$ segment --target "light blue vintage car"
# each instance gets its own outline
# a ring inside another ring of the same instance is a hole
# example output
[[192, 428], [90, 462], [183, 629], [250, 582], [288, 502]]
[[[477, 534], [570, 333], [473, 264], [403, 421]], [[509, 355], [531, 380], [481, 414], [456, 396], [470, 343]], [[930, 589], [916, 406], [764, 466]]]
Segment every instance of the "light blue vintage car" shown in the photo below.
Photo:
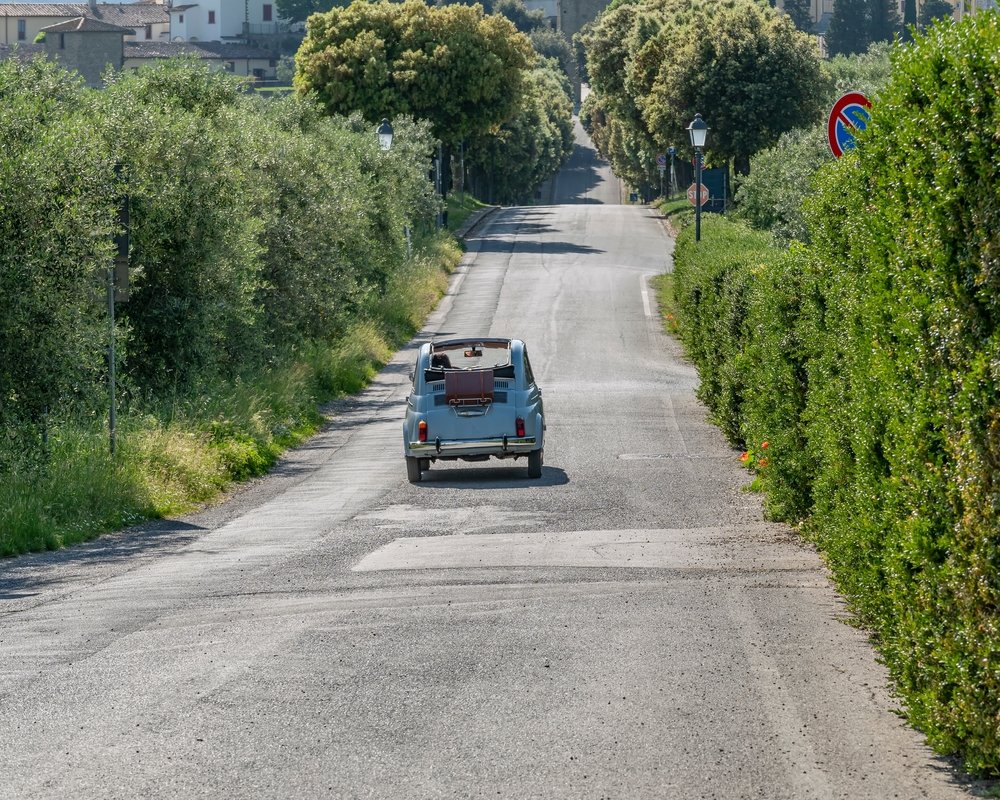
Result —
[[403, 432], [403, 447], [409, 481], [417, 483], [434, 460], [486, 461], [490, 458], [507, 459], [527, 458], [529, 478], [540, 478], [542, 473], [545, 424], [541, 391], [535, 381], [524, 342], [517, 339], [495, 338], [457, 338], [429, 342], [421, 346], [412, 375], [412, 389], [408, 397]]

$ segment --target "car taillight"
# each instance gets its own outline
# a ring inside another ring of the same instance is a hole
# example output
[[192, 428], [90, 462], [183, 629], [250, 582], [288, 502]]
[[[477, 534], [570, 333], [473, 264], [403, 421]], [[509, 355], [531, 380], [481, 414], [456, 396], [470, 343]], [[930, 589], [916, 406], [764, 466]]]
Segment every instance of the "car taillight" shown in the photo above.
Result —
[[427, 423], [425, 420], [421, 420], [418, 424], [418, 438], [419, 442], [423, 443], [427, 441], [428, 429]]
[[517, 437], [525, 437], [525, 423], [524, 419], [520, 417], [516, 419], [516, 433]]

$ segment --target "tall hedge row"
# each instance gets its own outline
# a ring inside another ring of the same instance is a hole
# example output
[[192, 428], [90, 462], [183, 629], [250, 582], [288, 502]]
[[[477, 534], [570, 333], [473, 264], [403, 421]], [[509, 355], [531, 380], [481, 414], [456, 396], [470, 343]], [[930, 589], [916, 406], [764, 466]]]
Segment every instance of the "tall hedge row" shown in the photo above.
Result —
[[108, 323], [100, 276], [112, 257], [119, 196], [127, 194], [130, 205], [130, 298], [117, 308], [122, 398], [162, 398], [218, 378], [232, 379], [258, 369], [311, 342], [334, 342], [407, 260], [404, 228], [427, 224], [436, 209], [425, 167], [434, 145], [427, 126], [398, 118], [392, 151], [380, 152], [372, 127], [357, 120], [332, 119], [296, 99], [264, 100], [245, 94], [238, 79], [187, 62], [171, 63], [118, 76], [104, 91], [90, 90], [43, 59], [24, 64], [8, 60], [0, 66], [0, 294], [0, 430], [9, 445], [0, 449], [8, 457], [36, 444], [48, 419], [97, 415], [104, 404]]
[[734, 443], [746, 448], [774, 516], [805, 522], [829, 557], [836, 578], [876, 640], [913, 721], [939, 750], [961, 754], [970, 769], [996, 773], [1000, 768], [1000, 268], [1000, 14], [983, 13], [956, 25], [940, 25], [893, 54], [893, 77], [873, 111], [873, 123], [855, 151], [822, 171], [807, 211], [812, 244], [787, 250], [769, 247], [763, 235], [725, 221], [710, 219], [697, 245], [686, 231], [676, 249], [676, 285], [687, 345], [706, 380], [703, 395]]

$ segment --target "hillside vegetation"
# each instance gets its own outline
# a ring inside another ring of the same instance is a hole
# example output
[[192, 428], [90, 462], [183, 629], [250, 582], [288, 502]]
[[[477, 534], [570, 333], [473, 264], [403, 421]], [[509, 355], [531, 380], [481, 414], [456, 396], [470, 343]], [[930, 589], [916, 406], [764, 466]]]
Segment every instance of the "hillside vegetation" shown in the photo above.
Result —
[[799, 523], [825, 552], [838, 583], [863, 622], [870, 627], [912, 721], [941, 752], [958, 753], [973, 771], [1000, 773], [1000, 397], [1000, 63], [1000, 14], [983, 13], [954, 25], [940, 23], [910, 45], [892, 50], [892, 76], [874, 106], [872, 124], [842, 160], [823, 166], [804, 207], [809, 243], [778, 247], [770, 235], [708, 214], [699, 243], [688, 229], [678, 239], [673, 282], [682, 338], [701, 375], [701, 394], [732, 443], [744, 449], [772, 516]]

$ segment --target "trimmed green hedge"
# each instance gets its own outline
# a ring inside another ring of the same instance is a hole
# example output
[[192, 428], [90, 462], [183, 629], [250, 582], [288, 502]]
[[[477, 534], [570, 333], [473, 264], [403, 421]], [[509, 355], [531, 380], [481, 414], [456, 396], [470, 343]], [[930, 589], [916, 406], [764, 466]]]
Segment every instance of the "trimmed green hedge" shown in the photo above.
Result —
[[784, 251], [745, 227], [709, 217], [698, 246], [687, 229], [677, 243], [675, 287], [685, 342], [703, 377], [702, 396], [734, 444], [746, 448], [774, 517], [804, 522], [827, 555], [839, 585], [874, 636], [915, 725], [943, 752], [958, 753], [975, 772], [1000, 773], [1000, 267], [1000, 14], [984, 12], [957, 25], [941, 25], [893, 53], [893, 75], [856, 150], [820, 172], [816, 192], [807, 206], [811, 245]]

